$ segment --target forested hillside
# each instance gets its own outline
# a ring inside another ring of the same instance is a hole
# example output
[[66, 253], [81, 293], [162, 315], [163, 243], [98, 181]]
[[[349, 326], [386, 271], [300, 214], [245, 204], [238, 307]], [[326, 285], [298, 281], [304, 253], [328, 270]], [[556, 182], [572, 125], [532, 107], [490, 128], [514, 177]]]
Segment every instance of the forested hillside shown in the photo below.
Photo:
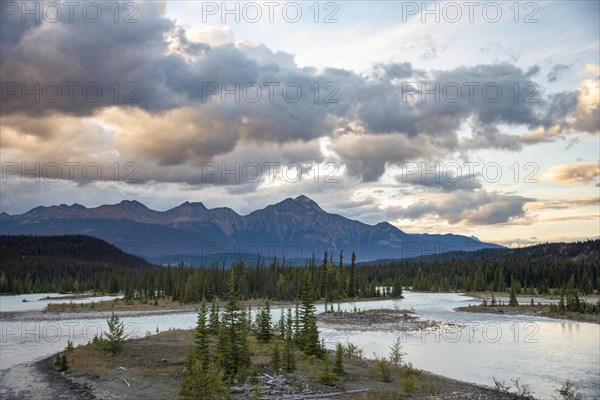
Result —
[[573, 243], [550, 243], [515, 249], [485, 249], [473, 252], [454, 252], [405, 260], [387, 261], [361, 265], [361, 270], [370, 280], [386, 280], [399, 277], [401, 281], [417, 290], [505, 291], [509, 286], [515, 286], [518, 293], [523, 289], [532, 289], [539, 293], [548, 293], [549, 289], [559, 289], [566, 286], [572, 278], [572, 284], [582, 292], [588, 294], [600, 288], [600, 239]]
[[58, 291], [62, 292], [95, 290], [107, 292], [115, 292], [119, 290], [119, 281], [129, 274], [138, 274], [142, 269], [155, 268], [142, 258], [124, 252], [116, 247], [96, 238], [80, 235], [48, 236], [0, 236], [0, 293], [21, 293]]

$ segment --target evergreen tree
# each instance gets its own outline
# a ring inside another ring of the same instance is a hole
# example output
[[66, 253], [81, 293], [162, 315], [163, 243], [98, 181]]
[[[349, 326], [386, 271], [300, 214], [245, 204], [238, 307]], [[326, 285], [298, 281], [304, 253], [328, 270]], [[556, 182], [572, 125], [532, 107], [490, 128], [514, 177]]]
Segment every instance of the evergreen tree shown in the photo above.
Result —
[[356, 275], [355, 277], [356, 272], [355, 269], [356, 269], [355, 265], [356, 257], [354, 252], [353, 251], [351, 258], [350, 272], [349, 276], [348, 289], [347, 293], [348, 297], [352, 298], [356, 297]]
[[300, 319], [299, 315], [300, 315], [298, 302], [296, 302], [295, 305], [294, 326], [294, 331], [293, 329], [294, 335], [294, 342], [298, 345], [300, 345]]
[[566, 310], [565, 301], [565, 292], [564, 287], [561, 291], [560, 302], [559, 300], [558, 310], [560, 314], [564, 314]]
[[57, 368], [59, 372], [63, 372], [67, 371], [69, 367], [67, 359], [65, 354], [63, 353], [58, 353], [55, 358], [55, 365]]
[[304, 337], [303, 344], [304, 353], [307, 355], [313, 355], [319, 357], [323, 356], [323, 352], [319, 338], [319, 334], [317, 326], [316, 318], [314, 315], [308, 318], [306, 333]]
[[320, 373], [318, 378], [320, 383], [325, 385], [332, 386], [335, 384], [336, 376], [332, 372], [330, 366], [330, 360], [329, 353], [325, 351], [325, 356], [323, 360], [323, 369]]
[[232, 272], [230, 276], [230, 282], [226, 305], [221, 315], [221, 322], [219, 332], [218, 343], [219, 359], [225, 375], [229, 379], [233, 379], [241, 368], [249, 365], [249, 351], [247, 341], [247, 322], [244, 314], [241, 310], [238, 301], [238, 293], [236, 283], [235, 273]]
[[260, 310], [257, 314], [257, 339], [263, 342], [269, 342], [272, 336], [271, 325], [271, 317], [269, 300], [267, 298], [264, 308]]
[[510, 294], [509, 305], [510, 307], [514, 307], [518, 306], [518, 302], [516, 296], [516, 291], [514, 287], [511, 287]]
[[218, 334], [219, 322], [219, 315], [217, 303], [215, 297], [213, 297], [209, 319], [209, 325], [211, 332], [211, 334]]
[[113, 270], [111, 274], [110, 287], [109, 289], [110, 293], [118, 293], [119, 291], [119, 282], [117, 274], [115, 270]]
[[134, 296], [134, 292], [133, 283], [128, 273], [125, 278], [124, 299], [126, 302], [130, 302], [133, 300]]
[[285, 342], [284, 353], [284, 364], [286, 372], [292, 372], [296, 370], [295, 346], [294, 341], [294, 335], [292, 327], [292, 312], [290, 308], [288, 308], [287, 318], [286, 325]]
[[308, 291], [306, 286], [301, 294], [302, 298], [302, 305], [300, 311], [300, 326], [301, 324], [300, 338], [299, 342], [306, 355], [322, 356], [322, 351], [320, 343], [315, 312], [315, 307], [309, 291]]
[[273, 348], [270, 365], [274, 372], [276, 372], [276, 373], [280, 370], [281, 366], [281, 359], [279, 347], [278, 345], [274, 345]]
[[285, 319], [285, 311], [282, 307], [280, 317], [278, 324], [278, 330], [279, 336], [282, 340], [285, 339], [286, 324]]
[[398, 337], [390, 348], [391, 352], [390, 353], [390, 361], [395, 367], [399, 367], [402, 363], [404, 355], [406, 355], [402, 350], [401, 339], [402, 338]]
[[124, 333], [124, 324], [120, 320], [118, 316], [113, 312], [111, 318], [106, 320], [109, 328], [109, 332], [105, 332], [106, 339], [103, 339], [101, 343], [103, 344], [104, 349], [112, 353], [113, 355], [123, 350], [124, 348], [124, 343], [126, 336]]
[[393, 282], [392, 291], [391, 295], [395, 298], [402, 298], [402, 286], [399, 277], [396, 277]]
[[202, 367], [207, 368], [210, 361], [209, 347], [210, 343], [210, 329], [207, 324], [208, 308], [206, 301], [203, 297], [198, 313], [197, 324], [195, 331], [195, 340], [198, 358], [200, 359]]
[[343, 348], [342, 344], [338, 342], [336, 346], [335, 359], [333, 370], [333, 373], [337, 375], [338, 377], [344, 374], [345, 373], [343, 363]]

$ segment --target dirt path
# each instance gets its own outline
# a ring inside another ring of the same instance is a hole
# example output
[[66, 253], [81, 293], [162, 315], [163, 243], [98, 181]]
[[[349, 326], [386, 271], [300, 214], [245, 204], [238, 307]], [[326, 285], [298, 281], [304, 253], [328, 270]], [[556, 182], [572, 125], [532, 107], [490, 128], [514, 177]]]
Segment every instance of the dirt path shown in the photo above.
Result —
[[0, 377], [0, 398], [4, 400], [96, 400], [90, 389], [86, 386], [64, 377], [63, 375], [57, 372], [53, 365], [51, 358], [50, 358], [26, 364], [21, 364], [1, 372]]

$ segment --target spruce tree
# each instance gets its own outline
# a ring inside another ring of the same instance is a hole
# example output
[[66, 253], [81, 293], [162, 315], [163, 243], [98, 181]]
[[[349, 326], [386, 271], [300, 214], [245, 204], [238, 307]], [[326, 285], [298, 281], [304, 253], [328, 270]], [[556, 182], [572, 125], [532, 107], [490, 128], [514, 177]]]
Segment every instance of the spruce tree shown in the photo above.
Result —
[[518, 302], [516, 296], [516, 292], [514, 287], [511, 287], [510, 293], [509, 304], [510, 307], [514, 307], [518, 306]]
[[295, 346], [294, 341], [294, 335], [292, 327], [292, 312], [290, 308], [288, 308], [286, 328], [285, 336], [284, 359], [284, 364], [286, 372], [292, 372], [296, 370]]
[[218, 344], [219, 357], [220, 363], [224, 370], [225, 376], [229, 379], [233, 379], [241, 368], [249, 365], [250, 357], [247, 341], [247, 326], [246, 314], [242, 312], [238, 302], [238, 294], [236, 284], [235, 275], [232, 270], [227, 300], [224, 310], [221, 315], [221, 322], [219, 331]]
[[124, 324], [120, 320], [118, 316], [113, 312], [111, 318], [106, 320], [110, 331], [105, 333], [106, 339], [103, 339], [101, 343], [105, 349], [113, 354], [113, 355], [123, 350], [126, 336], [124, 333]]
[[257, 313], [257, 339], [263, 342], [269, 342], [272, 336], [271, 327], [271, 317], [269, 300], [267, 299], [265, 302], [265, 307]]
[[207, 323], [208, 306], [205, 298], [203, 298], [198, 312], [197, 325], [195, 331], [195, 339], [197, 354], [203, 368], [207, 368], [210, 360], [209, 348], [210, 342], [210, 329]]
[[299, 309], [299, 305], [297, 301], [295, 304], [294, 326], [294, 331], [293, 329], [294, 337], [294, 342], [298, 345], [300, 345], [300, 319], [299, 314], [300, 316]]
[[395, 298], [402, 298], [402, 285], [399, 277], [396, 277], [393, 282], [392, 291], [392, 296]]
[[319, 334], [316, 321], [316, 317], [313, 315], [308, 318], [307, 323], [306, 321], [307, 326], [305, 335], [303, 339], [303, 349], [305, 354], [309, 356], [312, 355], [319, 357], [321, 357], [323, 353], [321, 345], [319, 338]]
[[350, 272], [348, 285], [348, 289], [347, 293], [348, 297], [352, 298], [356, 297], [356, 288], [355, 265], [356, 257], [354, 252], [353, 251], [351, 258]]
[[218, 308], [216, 300], [216, 297], [213, 297], [210, 314], [209, 320], [209, 324], [211, 332], [211, 334], [215, 334], [214, 335], [218, 334], [219, 322], [219, 315]]
[[310, 295], [307, 291], [303, 292], [302, 306], [300, 310], [300, 322], [301, 326], [300, 339], [300, 344], [306, 355], [312, 355], [320, 357], [322, 355], [322, 351], [319, 338], [319, 335], [315, 313], [315, 307]]
[[343, 348], [342, 344], [338, 342], [336, 346], [335, 359], [333, 370], [333, 373], [337, 375], [338, 377], [344, 374], [345, 373], [343, 365]]
[[280, 317], [278, 324], [278, 330], [279, 336], [283, 341], [285, 338], [285, 332], [286, 328], [285, 317], [285, 311], [282, 307]]
[[274, 345], [273, 348], [270, 364], [271, 367], [276, 374], [280, 369], [281, 367], [281, 359], [279, 347], [278, 345]]

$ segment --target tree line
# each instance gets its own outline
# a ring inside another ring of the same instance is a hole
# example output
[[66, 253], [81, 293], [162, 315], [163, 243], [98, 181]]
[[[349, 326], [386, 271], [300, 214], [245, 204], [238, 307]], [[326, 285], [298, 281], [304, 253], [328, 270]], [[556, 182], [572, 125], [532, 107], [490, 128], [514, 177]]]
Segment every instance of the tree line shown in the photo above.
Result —
[[344, 259], [344, 251], [334, 254], [325, 252], [321, 261], [313, 257], [302, 267], [286, 265], [285, 260], [274, 259], [249, 265], [241, 261], [229, 266], [217, 262], [205, 267], [193, 268], [176, 265], [161, 267], [149, 264], [141, 258], [129, 255], [101, 240], [84, 236], [74, 235], [51, 237], [19, 236], [0, 236], [0, 293], [85, 292], [124, 293], [127, 300], [151, 301], [160, 298], [169, 298], [184, 303], [199, 302], [204, 298], [210, 301], [215, 297], [225, 299], [231, 279], [235, 279], [235, 284], [241, 299], [265, 299], [296, 301], [305, 286], [309, 287], [314, 300], [335, 301], [350, 298], [370, 298], [380, 296], [401, 296], [403, 286], [424, 291], [507, 291], [513, 287], [517, 294], [559, 292], [568, 287], [582, 294], [595, 293], [600, 287], [599, 240], [572, 243], [548, 244], [523, 249], [499, 251], [495, 249], [466, 253], [462, 252], [404, 260], [357, 264], [355, 254], [351, 252], [350, 262]]

